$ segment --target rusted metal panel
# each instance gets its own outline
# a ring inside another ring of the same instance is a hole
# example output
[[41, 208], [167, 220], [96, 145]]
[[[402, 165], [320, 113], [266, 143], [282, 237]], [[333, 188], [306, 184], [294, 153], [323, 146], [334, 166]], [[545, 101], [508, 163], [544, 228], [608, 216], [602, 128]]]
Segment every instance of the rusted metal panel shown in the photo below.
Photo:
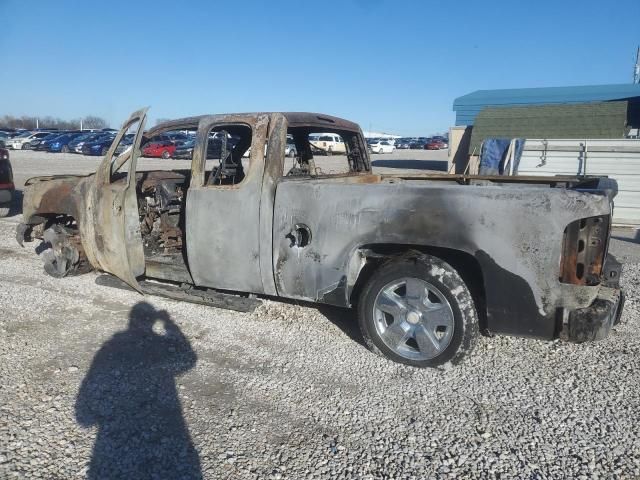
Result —
[[260, 205], [260, 267], [264, 293], [270, 295], [277, 295], [275, 280], [273, 273], [273, 249], [272, 240], [274, 205], [277, 182], [283, 173], [284, 163], [284, 151], [286, 143], [287, 127], [287, 121], [283, 115], [273, 114], [269, 124], [269, 135], [266, 160], [263, 178]]
[[[186, 233], [187, 253], [191, 274], [196, 285], [258, 293], [263, 293], [262, 275], [260, 268], [260, 206], [264, 166], [264, 147], [266, 140], [269, 117], [265, 115], [251, 116], [246, 115], [238, 116], [226, 115], [203, 117], [200, 122], [194, 152], [191, 184], [187, 192], [186, 211]], [[206, 185], [204, 176], [206, 149], [209, 131], [212, 127], [232, 124], [245, 124], [252, 128], [252, 138], [249, 170], [241, 183], [236, 185]]]
[[[608, 197], [555, 188], [524, 189], [519, 186], [464, 186], [426, 182], [394, 180], [374, 184], [348, 183], [326, 179], [284, 179], [277, 186], [274, 223], [274, 266], [278, 294], [299, 299], [345, 305], [349, 304], [349, 269], [360, 249], [379, 244], [440, 247], [462, 251], [473, 255], [482, 267], [487, 298], [489, 327], [496, 332], [524, 334], [537, 337], [552, 338], [554, 334], [556, 309], [560, 307], [575, 308], [589, 306], [598, 290], [569, 285], [559, 283], [559, 266], [564, 228], [578, 218], [609, 214]], [[294, 246], [287, 236], [295, 224], [304, 224], [311, 230], [312, 239], [307, 247]]]
[[[136, 277], [144, 275], [145, 263], [140, 228], [136, 190], [136, 164], [145, 123], [147, 108], [133, 113], [123, 125], [98, 169], [93, 184], [86, 197], [87, 220], [80, 226], [82, 235], [89, 240], [85, 244], [93, 241], [92, 249], [101, 270], [114, 274], [134, 288], [140, 290]], [[125, 180], [116, 180], [111, 176], [123, 162], [114, 157], [115, 149], [130, 127], [137, 123], [137, 130], [132, 149], [120, 155], [121, 159], [129, 162], [129, 169]]]
[[584, 218], [567, 225], [564, 234], [562, 255], [560, 265], [560, 282], [578, 285], [589, 285], [594, 286], [599, 285], [605, 258], [605, 249], [608, 239], [610, 216], [600, 217]]

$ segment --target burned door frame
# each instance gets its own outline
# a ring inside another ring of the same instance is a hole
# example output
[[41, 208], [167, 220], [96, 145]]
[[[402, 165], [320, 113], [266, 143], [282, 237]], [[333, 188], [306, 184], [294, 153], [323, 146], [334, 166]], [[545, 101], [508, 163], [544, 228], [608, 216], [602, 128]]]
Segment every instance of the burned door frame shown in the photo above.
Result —
[[[269, 276], [273, 279], [271, 270], [263, 273], [261, 259], [261, 204], [265, 166], [265, 147], [270, 117], [266, 114], [244, 114], [240, 115], [216, 115], [204, 117], [199, 120], [192, 163], [192, 173], [186, 201], [186, 249], [190, 273], [196, 285], [222, 289], [258, 293], [265, 293], [264, 284], [269, 285]], [[208, 136], [211, 129], [226, 125], [244, 125], [250, 127], [252, 136], [249, 168], [241, 182], [234, 185], [207, 185], [205, 176]], [[267, 277], [267, 281], [263, 283], [263, 277]]]
[[[136, 191], [136, 166], [146, 119], [147, 107], [133, 113], [123, 125], [111, 145], [105, 157], [96, 172], [94, 186], [87, 200], [88, 220], [85, 225], [85, 229], [93, 229], [93, 235], [84, 236], [94, 240], [92, 251], [98, 264], [103, 271], [113, 274], [140, 292], [140, 287], [136, 278], [145, 273], [145, 262], [138, 213], [138, 205]], [[138, 126], [132, 148], [115, 157], [115, 150], [126, 133], [136, 122]], [[129, 166], [126, 179], [113, 181], [113, 174], [129, 161]]]

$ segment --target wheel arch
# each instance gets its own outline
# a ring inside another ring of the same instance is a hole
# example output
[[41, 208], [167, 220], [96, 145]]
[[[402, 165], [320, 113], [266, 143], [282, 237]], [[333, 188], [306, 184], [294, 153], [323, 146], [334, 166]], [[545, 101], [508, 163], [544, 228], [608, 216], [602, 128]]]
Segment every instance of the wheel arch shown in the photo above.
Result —
[[348, 296], [350, 305], [356, 306], [362, 290], [373, 274], [380, 266], [390, 261], [417, 258], [422, 254], [432, 255], [446, 262], [459, 273], [470, 291], [475, 304], [479, 320], [479, 327], [482, 332], [488, 332], [485, 284], [481, 266], [477, 259], [467, 252], [461, 250], [439, 247], [420, 245], [380, 243], [364, 245], [356, 249], [349, 263], [347, 281], [349, 289]]

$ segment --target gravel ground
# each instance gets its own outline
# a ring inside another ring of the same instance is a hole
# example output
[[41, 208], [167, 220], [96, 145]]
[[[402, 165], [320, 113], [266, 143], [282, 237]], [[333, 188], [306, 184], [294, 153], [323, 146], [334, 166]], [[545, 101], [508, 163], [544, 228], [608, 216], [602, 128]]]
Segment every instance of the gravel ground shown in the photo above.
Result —
[[[632, 232], [620, 232], [612, 247], [626, 258], [623, 281], [629, 295], [622, 322], [604, 342], [580, 345], [502, 337], [482, 338], [474, 354], [458, 367], [442, 370], [420, 370], [395, 364], [369, 353], [362, 345], [349, 311], [267, 301], [251, 315], [155, 298], [95, 285], [96, 273], [58, 280], [46, 276], [31, 244], [22, 250], [13, 239], [19, 215], [0, 221], [0, 478], [291, 478], [635, 478], [640, 476], [640, 404], [639, 247]], [[17, 175], [24, 174], [16, 151], [12, 158]]]

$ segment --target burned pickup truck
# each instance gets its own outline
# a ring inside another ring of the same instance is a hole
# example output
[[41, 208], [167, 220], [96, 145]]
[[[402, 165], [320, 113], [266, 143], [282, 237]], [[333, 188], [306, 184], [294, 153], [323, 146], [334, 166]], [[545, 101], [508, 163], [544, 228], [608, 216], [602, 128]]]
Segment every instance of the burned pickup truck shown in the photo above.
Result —
[[[95, 174], [86, 176], [37, 177], [28, 181], [24, 194], [24, 223], [18, 229], [18, 242], [42, 240], [46, 273], [59, 277], [95, 269], [112, 274], [140, 292], [177, 291], [193, 297], [225, 300], [232, 309], [260, 295], [357, 308], [359, 323], [365, 341], [372, 350], [398, 362], [421, 367], [461, 361], [481, 332], [580, 342], [601, 339], [619, 319], [623, 301], [619, 283], [621, 266], [607, 253], [616, 183], [603, 178], [466, 176], [438, 174], [374, 175], [361, 129], [354, 123], [327, 115], [303, 113], [262, 113], [201, 116], [166, 122], [144, 132], [146, 110], [140, 110], [127, 119]], [[180, 171], [141, 171], [136, 168], [141, 146], [148, 139], [176, 130], [194, 135], [193, 159]], [[334, 134], [344, 142], [346, 154], [322, 157], [309, 141], [316, 134]], [[288, 135], [295, 143], [297, 156], [288, 159], [284, 154]], [[127, 132], [134, 132], [132, 146], [115, 153]]]

